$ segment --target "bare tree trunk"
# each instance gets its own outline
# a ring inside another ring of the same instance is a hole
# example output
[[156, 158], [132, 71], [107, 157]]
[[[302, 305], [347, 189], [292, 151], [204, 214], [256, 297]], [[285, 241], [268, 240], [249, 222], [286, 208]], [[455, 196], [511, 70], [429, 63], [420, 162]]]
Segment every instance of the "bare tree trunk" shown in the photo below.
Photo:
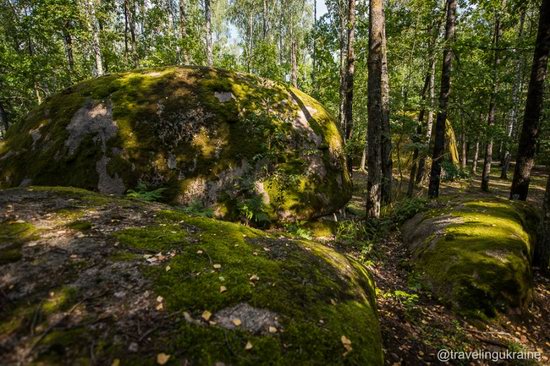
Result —
[[452, 62], [453, 58], [452, 43], [454, 39], [456, 18], [456, 0], [446, 0], [447, 13], [445, 35], [445, 39], [446, 43], [444, 51], [440, 93], [439, 100], [439, 111], [437, 115], [434, 146], [432, 158], [432, 164], [430, 176], [430, 182], [428, 192], [429, 198], [437, 198], [439, 195], [439, 190], [441, 170], [441, 161], [443, 157], [445, 142], [445, 132], [448, 102], [451, 90], [450, 80], [451, 81]]
[[88, 0], [87, 4], [88, 8], [89, 18], [92, 36], [92, 51], [94, 55], [95, 63], [95, 76], [100, 76], [104, 74], [104, 70], [101, 52], [100, 41], [99, 35], [100, 31], [98, 21], [95, 10], [96, 4], [96, 0]]
[[382, 135], [384, 128], [384, 124], [389, 114], [388, 97], [383, 93], [387, 93], [387, 85], [384, 80], [385, 64], [386, 60], [385, 56], [386, 50], [383, 0], [371, 0], [369, 11], [369, 26], [368, 83], [368, 156], [367, 162], [368, 166], [367, 197], [367, 216], [371, 218], [376, 218], [380, 216], [380, 211], [382, 196], [382, 177], [383, 167]]
[[[523, 70], [524, 58], [522, 54], [517, 55], [516, 70], [515, 76], [512, 88], [512, 108], [510, 112], [507, 128], [507, 139], [505, 143], [505, 150], [501, 165], [501, 179], [507, 179], [508, 172], [511, 158], [510, 147], [512, 139], [512, 135], [514, 128], [517, 123], [518, 108], [519, 102], [520, 91], [522, 88], [522, 83], [523, 77], [522, 72]], [[523, 37], [523, 32], [525, 16], [525, 10], [521, 14], [517, 40], [516, 44], [519, 45], [521, 40]]]
[[0, 139], [4, 137], [9, 127], [9, 123], [7, 114], [4, 108], [2, 101], [0, 101]]
[[72, 73], [74, 70], [74, 63], [73, 46], [72, 37], [70, 33], [70, 22], [67, 21], [62, 32], [63, 36], [64, 45], [67, 59], [67, 64], [69, 72]]
[[311, 81], [312, 81], [313, 90], [316, 90], [317, 87], [316, 82], [317, 60], [316, 48], [316, 44], [317, 34], [316, 36], [317, 28], [317, 0], [314, 0], [313, 7], [314, 5], [314, 22], [313, 27], [314, 31], [313, 42], [312, 63]]
[[472, 168], [471, 170], [473, 174], [477, 174], [477, 168], [479, 156], [479, 149], [480, 145], [479, 138], [476, 139], [474, 154]]
[[187, 32], [187, 0], [179, 0], [179, 24], [180, 42], [179, 59], [183, 64], [188, 65], [189, 63], [189, 58]]
[[268, 25], [268, 7], [267, 0], [263, 0], [263, 7], [262, 22], [263, 20], [262, 29], [262, 37], [264, 41], [267, 39]]
[[543, 0], [541, 6], [537, 38], [534, 53], [533, 60], [524, 116], [524, 120], [518, 148], [514, 175], [511, 189], [510, 198], [513, 199], [526, 200], [528, 193], [531, 169], [534, 164], [534, 158], [540, 124], [540, 118], [542, 113], [544, 89], [544, 83], [547, 71], [548, 58], [550, 49], [550, 0]]
[[[412, 163], [408, 186], [407, 196], [411, 198], [414, 192], [415, 183], [415, 179], [417, 172], [417, 162], [419, 155], [419, 149], [416, 145], [413, 152]], [[423, 106], [419, 113], [418, 120], [419, 123], [417, 127], [416, 134], [412, 138], [413, 143], [417, 144], [421, 142], [422, 129], [422, 125], [424, 121], [424, 116], [427, 109]], [[424, 103], [427, 94], [431, 77], [430, 76], [432, 68], [430, 64], [430, 71], [426, 74], [424, 85], [421, 92], [421, 99]]]
[[462, 146], [461, 161], [461, 169], [464, 170], [466, 169], [467, 165], [467, 140], [465, 130], [465, 126], [463, 126], [461, 141]]
[[483, 170], [481, 180], [481, 189], [484, 191], [489, 191], [489, 183], [491, 167], [492, 163], [493, 147], [494, 140], [492, 134], [493, 133], [492, 129], [495, 123], [496, 105], [496, 95], [498, 91], [498, 67], [500, 63], [500, 59], [498, 50], [500, 37], [501, 37], [501, 31], [500, 14], [497, 13], [495, 21], [495, 27], [493, 39], [494, 56], [493, 69], [493, 88], [490, 99], [487, 123], [489, 136], [486, 146]]
[[550, 203], [550, 170], [548, 170], [549, 175], [547, 180], [546, 189], [543, 205], [543, 223], [542, 238], [541, 242], [536, 244], [534, 254], [533, 261], [535, 265], [539, 266], [542, 272], [546, 273], [550, 273]]
[[361, 160], [359, 167], [359, 170], [363, 172], [367, 171], [366, 170], [367, 152], [367, 147], [366, 145], [363, 149]]
[[[342, 124], [344, 128], [344, 141], [347, 142], [351, 137], [353, 126], [353, 105], [354, 83], [355, 58], [354, 51], [355, 25], [355, 0], [349, 0], [347, 8], [347, 23], [346, 27], [347, 31], [347, 40], [345, 78], [345, 88], [343, 108], [343, 119]], [[349, 172], [351, 173], [353, 157], [351, 153], [346, 158]]]
[[345, 0], [338, 0], [339, 22], [339, 27], [340, 59], [340, 75], [339, 98], [340, 96], [339, 105], [339, 120], [341, 132], [343, 136], [345, 136], [344, 113], [346, 93], [346, 76], [345, 78], [346, 72], [346, 18], [345, 14], [347, 13], [345, 9], [347, 4]]
[[297, 55], [297, 46], [295, 38], [294, 29], [292, 24], [290, 28], [291, 30], [290, 36], [291, 38], [291, 48], [290, 52], [291, 66], [291, 82], [294, 87], [297, 88]]
[[211, 28], [211, 0], [204, 0], [205, 14], [205, 33], [206, 41], [205, 39], [206, 46], [206, 50], [207, 66], [212, 67], [213, 65], [212, 33]]
[[[427, 116], [426, 131], [424, 136], [424, 140], [428, 151], [430, 144], [434, 120], [433, 106], [435, 105], [435, 70], [436, 72], [435, 56], [431, 61], [431, 66], [429, 84], [429, 108]], [[415, 181], [415, 184], [418, 185], [423, 181], [426, 174], [426, 160], [427, 156], [424, 152], [420, 157], [418, 164], [418, 170]], [[439, 31], [439, 26], [437, 28]]]
[[391, 152], [392, 154], [392, 147], [389, 112], [389, 81], [387, 59], [387, 52], [385, 26], [385, 19], [383, 5], [382, 3], [381, 16], [382, 27], [381, 32], [382, 35], [381, 40], [381, 81], [382, 114], [381, 150], [382, 170], [382, 175], [381, 196], [382, 202], [386, 204], [392, 201], [392, 171], [393, 166]]

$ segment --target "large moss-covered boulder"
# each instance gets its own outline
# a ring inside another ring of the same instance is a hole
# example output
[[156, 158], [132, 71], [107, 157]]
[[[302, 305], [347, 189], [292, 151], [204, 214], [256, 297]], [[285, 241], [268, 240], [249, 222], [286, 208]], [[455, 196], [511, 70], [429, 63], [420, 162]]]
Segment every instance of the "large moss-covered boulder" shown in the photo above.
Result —
[[106, 196], [79, 189], [30, 187], [0, 191], [0, 364], [48, 364], [151, 365], [167, 361], [173, 365], [382, 365], [381, 337], [375, 308], [374, 285], [371, 277], [363, 266], [330, 248], [314, 242], [272, 236], [246, 226], [185, 214], [166, 205]]
[[26, 120], [9, 130], [6, 142], [0, 144], [0, 187], [39, 185], [58, 185], [79, 187], [104, 193], [121, 194], [140, 185], [152, 188], [168, 188], [164, 193], [164, 198], [172, 204], [211, 206], [218, 216], [231, 219], [244, 215], [258, 220], [307, 219], [328, 214], [342, 207], [351, 197], [351, 182], [345, 165], [341, 138], [334, 120], [318, 102], [296, 89], [251, 75], [208, 68], [188, 67], [174, 67], [109, 75], [80, 83], [50, 98], [29, 114]]
[[443, 206], [418, 215], [406, 222], [403, 228], [403, 235], [411, 250], [418, 280], [443, 301], [449, 304], [459, 312], [481, 317], [493, 317], [497, 312], [522, 311], [532, 298], [532, 284], [531, 257], [535, 244], [538, 216], [536, 210], [523, 202], [516, 202], [489, 196], [482, 196], [478, 199], [465, 200], [455, 196]]

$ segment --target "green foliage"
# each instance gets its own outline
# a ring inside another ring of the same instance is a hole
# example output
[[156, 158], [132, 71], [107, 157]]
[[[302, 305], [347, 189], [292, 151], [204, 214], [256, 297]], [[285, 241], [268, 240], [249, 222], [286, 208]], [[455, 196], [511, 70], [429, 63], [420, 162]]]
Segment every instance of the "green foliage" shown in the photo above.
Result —
[[303, 239], [310, 240], [314, 237], [313, 236], [312, 231], [303, 226], [307, 223], [302, 221], [296, 221], [298, 222], [289, 223], [284, 225], [286, 231], [295, 236]]
[[469, 177], [469, 171], [463, 170], [458, 166], [449, 161], [450, 160], [444, 159], [441, 165], [443, 171], [442, 180], [445, 181], [454, 181], [458, 179], [464, 179]]
[[134, 198], [149, 202], [157, 201], [161, 201], [163, 198], [163, 194], [168, 188], [160, 188], [152, 189], [142, 182], [139, 182], [135, 190], [133, 189], [128, 190], [126, 196], [130, 198]]
[[208, 207], [205, 206], [202, 202], [198, 200], [194, 200], [188, 205], [184, 207], [178, 207], [178, 209], [187, 214], [189, 214], [195, 216], [210, 217], [210, 218], [214, 216], [214, 212], [212, 208]]
[[263, 202], [262, 197], [256, 196], [251, 198], [245, 199], [237, 203], [237, 208], [240, 216], [243, 221], [247, 224], [254, 224], [261, 227], [269, 226], [270, 220], [269, 216], [265, 210], [265, 206]]

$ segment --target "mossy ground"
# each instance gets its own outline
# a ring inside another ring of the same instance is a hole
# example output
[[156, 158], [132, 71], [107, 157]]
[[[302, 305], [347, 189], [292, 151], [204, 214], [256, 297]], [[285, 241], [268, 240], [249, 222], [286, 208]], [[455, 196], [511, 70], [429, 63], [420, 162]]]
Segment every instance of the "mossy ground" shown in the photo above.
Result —
[[430, 219], [445, 217], [455, 221], [446, 226], [442, 233], [424, 236], [424, 242], [416, 250], [416, 267], [428, 288], [432, 289], [443, 301], [451, 303], [458, 311], [481, 317], [493, 317], [499, 312], [505, 312], [511, 309], [525, 309], [531, 298], [532, 276], [530, 261], [536, 238], [536, 227], [538, 220], [536, 210], [521, 202], [513, 202], [503, 199], [486, 197], [478, 200], [457, 202], [444, 209], [435, 209], [425, 215], [425, 222], [418, 225], [429, 225]]
[[[212, 365], [221, 360], [224, 364], [247, 365], [269, 364], [274, 365], [302, 364], [307, 365], [379, 365], [383, 363], [380, 334], [375, 306], [373, 280], [364, 267], [334, 250], [315, 242], [276, 237], [246, 226], [189, 215], [162, 205], [104, 196], [79, 189], [33, 187], [3, 191], [2, 195], [14, 194], [24, 198], [21, 202], [37, 201], [40, 196], [41, 208], [27, 211], [18, 206], [21, 215], [29, 222], [38, 217], [56, 224], [44, 232], [50, 236], [58, 231], [72, 244], [62, 251], [45, 252], [41, 257], [50, 260], [66, 252], [67, 258], [58, 270], [61, 277], [46, 276], [49, 291], [37, 286], [22, 300], [14, 301], [0, 317], [2, 334], [32, 345], [32, 361], [44, 364], [87, 364], [92, 354], [96, 362], [109, 364], [117, 358], [121, 364], [155, 364], [156, 355], [161, 352], [171, 355], [169, 365], [188, 361], [195, 365]], [[276, 315], [276, 331], [269, 331], [266, 324], [259, 331], [251, 331], [243, 325], [232, 329], [202, 319], [204, 311], [211, 311], [214, 322], [224, 310], [240, 304], [247, 304], [260, 312], [268, 311]], [[110, 274], [106, 283], [100, 275], [88, 271], [96, 268], [126, 270], [120, 275]], [[0, 269], [18, 271], [18, 265], [35, 265], [18, 260]], [[143, 309], [143, 292], [150, 292], [151, 303]], [[103, 315], [119, 307], [126, 310], [115, 317]], [[342, 336], [351, 340], [352, 350], [346, 354]], [[134, 293], [134, 302], [119, 296], [120, 291]], [[131, 338], [140, 345], [136, 352], [127, 350]], [[134, 281], [136, 267], [144, 280]], [[60, 208], [50, 203], [62, 201], [68, 203]], [[131, 217], [144, 217], [131, 226]], [[9, 236], [21, 231], [9, 228]], [[91, 241], [98, 246], [86, 250]], [[251, 349], [244, 349], [248, 341], [253, 345]], [[90, 280], [88, 291], [82, 288]], [[147, 331], [147, 337], [138, 337]], [[148, 260], [152, 256], [161, 259]]]

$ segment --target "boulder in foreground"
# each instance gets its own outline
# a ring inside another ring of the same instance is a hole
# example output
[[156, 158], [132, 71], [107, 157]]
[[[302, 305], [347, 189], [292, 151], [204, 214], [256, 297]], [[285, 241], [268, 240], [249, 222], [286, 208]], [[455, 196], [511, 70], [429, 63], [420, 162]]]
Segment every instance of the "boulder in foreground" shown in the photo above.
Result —
[[31, 187], [0, 191], [0, 290], [3, 295], [0, 299], [0, 364], [24, 363], [55, 364], [111, 364], [118, 359], [121, 365], [156, 364], [158, 356], [174, 364], [211, 365], [307, 364], [312, 365], [382, 365], [381, 337], [375, 307], [373, 281], [364, 267], [329, 248], [314, 242], [274, 237], [246, 226], [199, 217], [192, 217], [165, 205], [105, 196], [79, 189]]

